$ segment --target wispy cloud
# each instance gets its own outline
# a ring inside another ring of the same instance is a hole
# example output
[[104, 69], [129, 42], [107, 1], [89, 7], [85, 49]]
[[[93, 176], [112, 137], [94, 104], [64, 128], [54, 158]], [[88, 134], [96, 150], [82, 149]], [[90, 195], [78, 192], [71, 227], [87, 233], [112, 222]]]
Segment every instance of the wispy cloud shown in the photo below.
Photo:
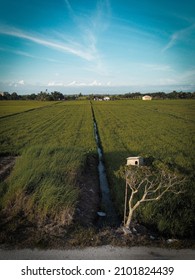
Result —
[[96, 80], [93, 81], [88, 83], [82, 82], [78, 82], [74, 80], [74, 81], [71, 82], [66, 85], [69, 86], [90, 86], [88, 87], [93, 86], [101, 86], [110, 85], [111, 83], [109, 82], [105, 84]]
[[33, 58], [40, 60], [41, 58], [41, 60], [45, 60], [51, 62], [60, 62], [54, 59], [42, 57], [33, 55], [26, 52], [21, 51], [17, 50], [10, 49], [6, 48], [7, 49], [3, 48], [0, 48], [0, 51], [11, 53], [22, 56], [26, 57]]
[[98, 41], [102, 33], [108, 28], [109, 24], [109, 18], [111, 13], [111, 9], [109, 0], [103, 1], [101, 0], [97, 1], [96, 9], [90, 13], [92, 14], [87, 15], [87, 22], [86, 19], [86, 15], [79, 15], [75, 13], [73, 8], [68, 0], [64, 0], [65, 3], [71, 19], [79, 32], [79, 43], [74, 41], [74, 44], [81, 45], [81, 41], [83, 45], [93, 57], [93, 67], [91, 64], [91, 71], [97, 72], [102, 71], [105, 67], [102, 56], [97, 46], [98, 45]]
[[74, 11], [69, 1], [68, 0], [64, 0], [64, 1], [66, 5], [67, 11], [68, 9], [69, 14], [73, 21], [74, 20], [76, 23], [78, 20], [78, 18], [74, 12]]
[[21, 80], [17, 82], [19, 83], [17, 84], [24, 85], [24, 80]]
[[34, 36], [36, 35], [29, 34], [23, 31], [12, 27], [6, 27], [0, 27], [0, 34], [3, 34], [19, 38], [27, 40], [43, 46], [57, 50], [61, 52], [64, 52], [72, 54], [89, 61], [92, 61], [94, 58], [93, 54], [91, 52], [83, 50], [79, 48], [76, 48], [74, 47], [61, 42], [55, 42], [51, 40], [47, 39], [43, 39], [40, 35]]
[[89, 83], [89, 86], [101, 86], [103, 84], [101, 82], [97, 82], [97, 80], [92, 81], [94, 82]]
[[195, 85], [195, 78], [194, 80], [195, 74], [195, 69], [191, 69], [184, 71], [180, 76], [179, 74], [178, 78], [181, 83], [186, 83]]
[[55, 86], [63, 86], [65, 85], [61, 82], [60, 82], [51, 81], [46, 85], [50, 87]]
[[138, 63], [140, 64], [136, 64], [138, 65], [149, 70], [158, 71], [163, 71], [168, 72], [173, 71], [173, 70], [170, 65], [162, 64], [152, 64], [142, 63]]
[[174, 85], [172, 86], [184, 85], [195, 86], [195, 79], [194, 81], [195, 73], [195, 69], [190, 69], [192, 70], [185, 70], [180, 73], [174, 73], [169, 77], [164, 77], [157, 80], [157, 84], [162, 85]]
[[18, 81], [9, 83], [9, 86], [13, 87], [24, 86], [25, 84], [24, 80], [20, 80]]
[[170, 39], [166, 46], [162, 49], [162, 52], [164, 52], [171, 48], [172, 47], [177, 43], [177, 41], [181, 40], [186, 39], [186, 38], [189, 34], [195, 30], [195, 23], [186, 28], [184, 28], [172, 34]]
[[[72, 6], [68, 0], [63, 0], [69, 13], [70, 18], [75, 26], [76, 33], [71, 34], [67, 35], [67, 33], [62, 29], [54, 32], [50, 29], [50, 34], [49, 36], [38, 33], [30, 32], [11, 26], [7, 25], [0, 25], [0, 34], [9, 36], [32, 42], [32, 43], [52, 49], [62, 53], [66, 53], [81, 58], [89, 63], [83, 66], [91, 69], [91, 71], [98, 73], [104, 73], [106, 68], [103, 56], [98, 48], [98, 40], [101, 35], [101, 32], [105, 31], [109, 24], [108, 16], [110, 12], [110, 5], [109, 0], [104, 1], [102, 0], [98, 0], [95, 8], [89, 12], [91, 13], [89, 14], [76, 13]], [[18, 50], [6, 50], [19, 55], [34, 58], [38, 58], [35, 53], [31, 53], [25, 52]], [[51, 38], [51, 34], [57, 35], [52, 37]], [[51, 59], [45, 59], [51, 61]]]

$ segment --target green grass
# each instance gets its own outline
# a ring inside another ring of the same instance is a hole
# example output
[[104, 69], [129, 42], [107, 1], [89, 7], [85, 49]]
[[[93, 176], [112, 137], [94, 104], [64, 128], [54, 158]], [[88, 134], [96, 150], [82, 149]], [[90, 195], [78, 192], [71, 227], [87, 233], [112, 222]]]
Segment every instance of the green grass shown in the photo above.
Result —
[[124, 101], [98, 102], [93, 102], [93, 106], [104, 153], [105, 161], [112, 193], [118, 210], [122, 216], [124, 205], [124, 191], [125, 183], [118, 174], [120, 167], [126, 165], [126, 157], [139, 155], [145, 158], [151, 157], [156, 161], [160, 161], [175, 169], [189, 181], [188, 186], [185, 187], [186, 193], [178, 198], [172, 196], [166, 197], [158, 205], [150, 203], [142, 208], [137, 218], [141, 221], [154, 226], [166, 233], [181, 236], [192, 234], [194, 228], [195, 192], [193, 176], [195, 167], [194, 163], [195, 153], [194, 147], [195, 127], [195, 101], [191, 100], [174, 100], [154, 101], [148, 102], [132, 100], [122, 100]]
[[[38, 218], [39, 222], [45, 219], [48, 214], [54, 220], [59, 220], [59, 215], [66, 214], [65, 217], [69, 216], [71, 222], [71, 217], [74, 213], [74, 206], [78, 198], [78, 190], [76, 187], [76, 178], [75, 173], [79, 172], [79, 167], [77, 161], [76, 163], [77, 158], [73, 151], [67, 151], [67, 149], [62, 147], [34, 146], [25, 151], [17, 161], [16, 166], [9, 179], [7, 182], [9, 185], [9, 189], [4, 198], [3, 203], [5, 208], [9, 209], [13, 203], [12, 214], [16, 215], [21, 209], [28, 215], [28, 219], [33, 221]], [[64, 224], [68, 223], [67, 218], [65, 218]], [[71, 165], [68, 164], [71, 160]]]
[[0, 103], [0, 117], [14, 114], [19, 113], [33, 109], [42, 107], [54, 104], [54, 102], [50, 102], [34, 101], [27, 101], [23, 100], [11, 101], [13, 100], [6, 101], [1, 100]]
[[[71, 224], [79, 195], [78, 180], [86, 165], [86, 158], [97, 151], [94, 137], [92, 111], [90, 101], [78, 101], [60, 102], [31, 111], [27, 111], [0, 119], [0, 155], [19, 155], [14, 169], [9, 178], [0, 186], [0, 207], [6, 211], [7, 215], [16, 216], [22, 213], [32, 222], [40, 221], [44, 223], [48, 220], [61, 224]], [[140, 208], [136, 217], [139, 221], [168, 235], [181, 237], [192, 236], [194, 232], [195, 193], [194, 182], [194, 160], [195, 156], [194, 147], [195, 123], [194, 125], [195, 100], [169, 100], [145, 102], [141, 100], [120, 100], [122, 101], [98, 102], [92, 102], [101, 142], [103, 148], [106, 168], [108, 174], [112, 195], [119, 213], [123, 216], [125, 182], [120, 176], [118, 171], [121, 167], [126, 165], [126, 157], [140, 155], [146, 158], [152, 158], [156, 161], [161, 161], [187, 178], [188, 184], [184, 186], [185, 194], [177, 197], [170, 195], [165, 196], [159, 203], [149, 203]]]
[[86, 160], [89, 155], [96, 153], [96, 149], [93, 131], [93, 124], [90, 103], [81, 101], [82, 102], [62, 102], [55, 105], [13, 116], [1, 119], [1, 154], [16, 154], [20, 155], [16, 162], [15, 167], [11, 175], [6, 182], [8, 186], [7, 191], [2, 200], [2, 207], [11, 215], [18, 215], [19, 212], [23, 211], [30, 221], [42, 220], [44, 221], [50, 217], [53, 221], [58, 220], [59, 223], [69, 224], [72, 220], [76, 204], [79, 194], [79, 190], [77, 185], [78, 179], [85, 167]]
[[21, 154], [24, 149], [36, 145], [48, 145], [72, 147], [83, 147], [87, 149], [94, 145], [93, 132], [93, 127], [90, 104], [88, 101], [82, 101], [78, 102], [62, 102], [52, 106], [41, 108], [41, 110], [37, 110], [26, 112], [22, 114], [11, 116], [1, 120], [0, 134], [1, 154]]

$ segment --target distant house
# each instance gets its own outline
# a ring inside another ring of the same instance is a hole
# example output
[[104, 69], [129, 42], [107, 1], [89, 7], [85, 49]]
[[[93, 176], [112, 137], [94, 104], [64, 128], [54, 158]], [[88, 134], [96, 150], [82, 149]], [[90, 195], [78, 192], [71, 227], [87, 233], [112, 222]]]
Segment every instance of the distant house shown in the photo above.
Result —
[[127, 165], [129, 165], [142, 166], [144, 163], [144, 161], [142, 157], [138, 156], [136, 157], [128, 157], [127, 160]]
[[110, 99], [110, 97], [104, 97], [103, 100], [105, 101], [109, 101]]
[[96, 97], [98, 96], [94, 97], [94, 101], [101, 101], [104, 100], [100, 97]]
[[146, 95], [142, 97], [142, 100], [152, 100], [152, 97], [148, 95]]

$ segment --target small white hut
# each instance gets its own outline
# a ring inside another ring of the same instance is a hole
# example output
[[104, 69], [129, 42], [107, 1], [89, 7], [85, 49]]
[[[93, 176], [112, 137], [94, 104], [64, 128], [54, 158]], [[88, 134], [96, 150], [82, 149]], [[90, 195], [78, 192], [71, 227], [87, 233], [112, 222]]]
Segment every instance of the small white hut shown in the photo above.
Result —
[[105, 101], [109, 101], [110, 99], [111, 98], [107, 96], [102, 99]]
[[136, 157], [128, 157], [127, 160], [127, 166], [130, 165], [140, 166], [144, 165], [144, 161], [142, 157], [138, 156]]
[[146, 95], [142, 97], [142, 100], [152, 100], [152, 97], [148, 95]]

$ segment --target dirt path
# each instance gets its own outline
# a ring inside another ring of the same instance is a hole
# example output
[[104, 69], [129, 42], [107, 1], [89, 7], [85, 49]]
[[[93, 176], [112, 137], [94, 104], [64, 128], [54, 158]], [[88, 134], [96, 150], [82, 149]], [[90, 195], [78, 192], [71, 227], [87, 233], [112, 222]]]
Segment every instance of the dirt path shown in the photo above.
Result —
[[108, 246], [103, 246], [101, 247], [89, 247], [84, 249], [62, 250], [41, 250], [35, 249], [33, 250], [29, 249], [15, 250], [10, 250], [0, 249], [0, 259], [3, 260], [50, 260], [63, 260], [61, 259], [70, 260], [118, 260], [175, 260], [195, 260], [195, 250], [189, 249], [182, 249], [178, 250], [172, 249], [166, 249], [154, 247], [135, 247], [127, 248]]

